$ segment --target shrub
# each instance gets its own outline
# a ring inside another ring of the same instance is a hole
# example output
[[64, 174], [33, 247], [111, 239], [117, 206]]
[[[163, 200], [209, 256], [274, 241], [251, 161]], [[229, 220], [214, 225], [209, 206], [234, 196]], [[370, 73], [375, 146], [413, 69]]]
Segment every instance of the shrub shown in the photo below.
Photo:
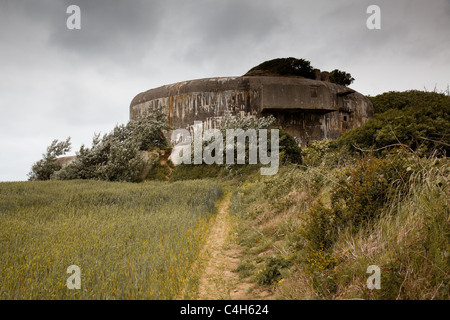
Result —
[[410, 167], [414, 165], [413, 160], [405, 156], [404, 152], [388, 154], [384, 159], [375, 158], [370, 155], [358, 161], [354, 167], [347, 168], [343, 171], [335, 189], [331, 192], [332, 206], [336, 219], [337, 225], [348, 226], [354, 233], [362, 226], [379, 218], [384, 207], [393, 197], [402, 198], [409, 188], [409, 177], [414, 170]]
[[281, 270], [290, 266], [290, 262], [282, 257], [278, 256], [272, 256], [267, 258], [263, 267], [258, 272], [256, 276], [257, 283], [261, 285], [270, 285], [277, 281], [281, 280], [282, 276]]
[[306, 261], [306, 268], [307, 272], [311, 277], [312, 286], [319, 297], [325, 298], [329, 297], [336, 292], [337, 288], [336, 280], [336, 276], [332, 268], [335, 266], [335, 261], [331, 254], [323, 249], [313, 250], [308, 253], [308, 257]]
[[55, 139], [47, 149], [46, 154], [43, 154], [43, 158], [32, 165], [31, 171], [28, 175], [30, 181], [43, 180], [49, 180], [54, 173], [62, 168], [62, 165], [56, 162], [57, 158], [58, 157], [65, 154], [70, 151], [71, 147], [70, 137], [63, 141], [59, 141]]
[[313, 141], [309, 143], [307, 147], [302, 149], [302, 161], [304, 165], [312, 167], [316, 167], [320, 166], [327, 169], [344, 166], [353, 162], [356, 154], [347, 148], [343, 147], [339, 147], [336, 140], [323, 140], [319, 141]]
[[170, 170], [168, 166], [160, 164], [161, 163], [155, 163], [150, 170], [147, 175], [146, 179], [150, 180], [165, 181], [168, 179], [168, 175], [170, 174]]
[[430, 107], [434, 109], [434, 107], [448, 103], [449, 96], [442, 93], [421, 91], [417, 90], [410, 90], [408, 91], [400, 92], [392, 91], [381, 94], [374, 97], [369, 97], [374, 107], [374, 113], [382, 113], [391, 109], [401, 110], [409, 108], [418, 110]]
[[[243, 177], [254, 173], [262, 166], [259, 164], [249, 164], [249, 157], [250, 143], [248, 138], [244, 140], [245, 145], [241, 144], [239, 139], [234, 139], [233, 145], [227, 145], [227, 135], [226, 131], [229, 129], [240, 129], [244, 131], [251, 129], [255, 130], [257, 134], [259, 129], [269, 129], [276, 119], [272, 116], [256, 118], [252, 116], [234, 116], [226, 115], [221, 121], [218, 127], [222, 136], [223, 151], [222, 156], [223, 164], [212, 163], [206, 165], [203, 158], [201, 164], [194, 164], [194, 153], [195, 149], [194, 142], [192, 138], [190, 147], [191, 153], [191, 164], [179, 164], [174, 170], [171, 176], [171, 180], [177, 180], [194, 179], [210, 177], [225, 176]], [[290, 138], [285, 133], [280, 139], [280, 149], [284, 148], [286, 156], [285, 157], [286, 161], [301, 161], [301, 155], [299, 150], [292, 146]], [[234, 148], [234, 164], [227, 163], [226, 154], [228, 148]], [[202, 150], [201, 154], [204, 155], [204, 151], [212, 146], [214, 137], [209, 141], [203, 141]], [[244, 150], [243, 154], [244, 164], [237, 164], [238, 156], [237, 150]], [[268, 146], [267, 150], [270, 154], [271, 139], [270, 130], [268, 130], [267, 141]]]
[[302, 59], [298, 59], [292, 57], [288, 58], [280, 58], [266, 61], [255, 67], [250, 70], [247, 74], [251, 74], [256, 71], [262, 71], [267, 72], [270, 74], [284, 76], [299, 76], [311, 79], [315, 79], [314, 69], [311, 65], [310, 61]]
[[252, 275], [255, 267], [253, 263], [252, 262], [248, 260], [245, 260], [240, 262], [235, 271], [239, 276], [241, 278], [246, 278]]
[[[344, 231], [334, 246], [334, 255], [339, 262], [337, 273], [339, 280], [340, 297], [344, 298], [357, 297], [373, 299], [404, 299], [409, 300], [448, 299], [449, 293], [448, 276], [449, 260], [448, 256], [450, 227], [449, 220], [449, 162], [445, 159], [421, 159], [417, 168], [409, 170], [413, 172], [409, 178], [408, 191], [404, 197], [394, 197], [386, 203], [382, 216], [373, 225], [363, 228], [356, 234]], [[381, 269], [381, 290], [368, 290], [365, 285], [367, 277], [365, 273], [367, 265], [378, 265]]]
[[337, 181], [333, 182], [333, 189], [329, 191], [331, 200], [330, 206], [326, 206], [319, 200], [315, 201], [308, 209], [305, 216], [305, 223], [299, 232], [306, 242], [307, 247], [315, 252], [321, 250], [325, 251], [330, 250], [338, 239], [340, 232], [348, 232], [354, 234], [364, 227], [372, 226], [378, 220], [386, 208], [386, 204], [391, 202], [394, 197], [400, 199], [406, 195], [410, 184], [409, 179], [416, 166], [413, 159], [406, 157], [404, 153], [390, 154], [385, 160], [368, 156], [356, 162], [354, 166], [344, 168], [338, 175]]
[[154, 109], [144, 117], [135, 120], [131, 120], [127, 125], [117, 125], [110, 134], [105, 134], [101, 139], [99, 134], [94, 136], [91, 149], [82, 145], [74, 161], [54, 174], [53, 177], [60, 180], [79, 179], [95, 179], [111, 181], [126, 181], [135, 182], [140, 180], [140, 175], [143, 171], [146, 165], [150, 164], [154, 159], [144, 159], [141, 154], [142, 151], [154, 149], [168, 149], [170, 145], [163, 132], [171, 128], [166, 125], [166, 119], [164, 107]]
[[450, 152], [450, 97], [443, 94], [410, 91], [401, 93], [392, 92], [371, 98], [376, 112], [375, 116], [360, 127], [346, 132], [337, 142], [337, 146], [353, 150], [374, 150], [378, 153], [382, 153], [386, 149], [390, 149], [394, 146], [402, 145], [412, 150], [417, 151], [423, 156], [430, 155], [435, 152], [444, 155]]
[[337, 225], [333, 210], [324, 207], [322, 203], [319, 202], [310, 208], [307, 214], [305, 227], [301, 230], [301, 234], [308, 243], [308, 247], [315, 252], [322, 250], [328, 250], [337, 239], [338, 225]]
[[335, 83], [339, 85], [347, 86], [351, 84], [352, 84], [355, 79], [351, 76], [351, 74], [344, 71], [341, 71], [337, 69], [336, 69], [331, 72], [330, 73], [330, 82]]
[[298, 164], [302, 164], [302, 151], [295, 139], [284, 130], [279, 127], [279, 135], [280, 157], [280, 161], [287, 163]]

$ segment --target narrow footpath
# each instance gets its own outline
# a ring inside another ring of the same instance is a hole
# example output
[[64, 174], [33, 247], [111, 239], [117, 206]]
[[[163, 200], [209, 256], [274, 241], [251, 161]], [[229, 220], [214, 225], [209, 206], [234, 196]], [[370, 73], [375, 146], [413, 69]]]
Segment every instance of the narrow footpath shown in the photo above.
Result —
[[208, 235], [205, 245], [199, 258], [200, 263], [198, 292], [197, 299], [210, 300], [230, 299], [232, 300], [273, 299], [273, 295], [269, 292], [261, 289], [253, 282], [249, 278], [241, 279], [235, 271], [243, 257], [242, 249], [234, 240], [235, 235], [232, 232], [232, 219], [230, 215], [230, 202], [231, 194], [227, 193], [221, 201], [218, 208], [218, 213]]

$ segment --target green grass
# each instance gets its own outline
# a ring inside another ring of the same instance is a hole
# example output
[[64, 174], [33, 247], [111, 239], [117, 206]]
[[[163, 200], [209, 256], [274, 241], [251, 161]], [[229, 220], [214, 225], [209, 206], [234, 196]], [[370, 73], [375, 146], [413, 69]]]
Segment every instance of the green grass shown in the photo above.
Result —
[[[450, 204], [450, 164], [447, 158], [420, 158], [414, 153], [403, 153], [398, 156], [358, 159], [335, 166], [322, 165], [303, 167], [282, 167], [277, 175], [240, 183], [233, 193], [231, 210], [237, 221], [237, 242], [242, 246], [245, 256], [238, 270], [261, 285], [273, 287], [278, 299], [378, 299], [447, 300], [450, 296]], [[365, 283], [369, 275], [365, 272], [370, 264], [381, 267], [381, 289], [370, 291]]]
[[[203, 244], [210, 217], [215, 213], [215, 202], [223, 193], [218, 183], [204, 180], [171, 183], [161, 182], [148, 182], [140, 184], [91, 181], [63, 181], [0, 183], [0, 299], [174, 299], [188, 280], [190, 267], [197, 257]], [[65, 284], [69, 276], [66, 271], [71, 264], [81, 268], [81, 290], [69, 290]]]

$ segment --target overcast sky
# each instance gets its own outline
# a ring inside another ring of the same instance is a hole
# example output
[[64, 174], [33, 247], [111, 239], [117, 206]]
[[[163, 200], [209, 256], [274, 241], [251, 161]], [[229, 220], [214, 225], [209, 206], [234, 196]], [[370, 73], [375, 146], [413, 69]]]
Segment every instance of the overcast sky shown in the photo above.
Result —
[[[90, 146], [94, 133], [111, 131], [116, 124], [125, 123], [129, 120], [129, 105], [134, 96], [140, 92], [163, 85], [185, 80], [210, 77], [242, 75], [254, 66], [266, 60], [283, 57], [307, 58], [315, 68], [331, 71], [336, 68], [350, 72], [356, 80], [351, 87], [366, 95], [375, 95], [388, 91], [400, 91], [412, 89], [445, 90], [450, 83], [450, 0], [397, 0], [393, 1], [337, 0], [173, 0], [155, 1], [133, 0], [0, 0], [0, 181], [25, 180], [33, 162], [39, 160], [52, 140], [72, 137], [73, 155], [83, 143]], [[70, 30], [66, 28], [67, 8], [71, 3], [81, 8], [81, 30]], [[369, 30], [366, 26], [368, 5], [377, 4], [381, 9], [381, 30]]]

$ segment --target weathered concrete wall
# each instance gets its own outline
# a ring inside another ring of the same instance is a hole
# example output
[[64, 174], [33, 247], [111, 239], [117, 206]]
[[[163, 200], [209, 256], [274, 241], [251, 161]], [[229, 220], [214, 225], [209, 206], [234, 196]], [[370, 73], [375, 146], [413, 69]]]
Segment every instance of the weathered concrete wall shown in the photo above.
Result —
[[246, 76], [242, 77], [215, 78], [187, 81], [164, 86], [138, 94], [130, 104], [130, 120], [145, 114], [147, 110], [159, 106], [166, 106], [168, 110], [168, 123], [175, 128], [187, 128], [193, 125], [195, 121], [203, 121], [207, 127], [216, 127], [222, 117], [227, 113], [235, 115], [239, 113], [247, 115], [259, 116], [274, 115], [277, 119], [279, 125], [293, 135], [301, 145], [305, 145], [310, 141], [338, 137], [347, 130], [359, 126], [370, 118], [373, 113], [373, 106], [366, 97], [346, 87], [333, 84], [326, 81], [322, 81], [299, 78], [256, 76]]

